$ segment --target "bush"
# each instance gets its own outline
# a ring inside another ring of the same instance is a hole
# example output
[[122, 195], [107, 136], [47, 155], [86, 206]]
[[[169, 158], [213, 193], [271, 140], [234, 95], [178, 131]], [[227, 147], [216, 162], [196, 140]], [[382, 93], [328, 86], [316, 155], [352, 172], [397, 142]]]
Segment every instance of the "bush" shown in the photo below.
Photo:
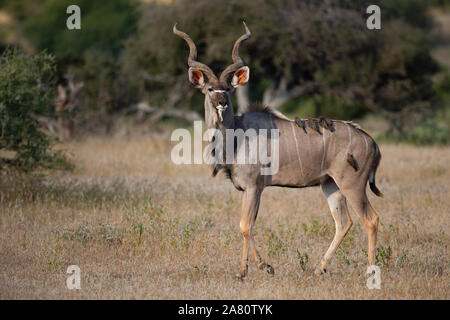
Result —
[[[65, 74], [73, 74], [76, 82], [84, 82], [83, 94], [79, 97], [77, 111], [75, 115], [77, 122], [83, 124], [78, 132], [105, 129], [110, 123], [108, 116], [118, 109], [118, 106], [126, 107], [130, 104], [128, 98], [134, 94], [124, 90], [127, 89], [116, 72], [120, 69], [120, 55], [125, 41], [136, 32], [137, 23], [139, 19], [139, 1], [131, 0], [98, 1], [84, 0], [43, 0], [38, 2], [29, 0], [22, 1], [5, 1], [7, 5], [5, 10], [14, 17], [17, 22], [17, 27], [28, 43], [37, 51], [46, 50], [54, 55], [58, 66], [58, 83], [65, 84]], [[66, 26], [66, 8], [74, 3], [81, 8], [81, 30], [68, 30]]]
[[422, 123], [418, 124], [416, 127], [411, 129], [411, 131], [402, 131], [397, 134], [383, 134], [377, 137], [381, 141], [391, 142], [398, 143], [410, 143], [416, 145], [426, 145], [430, 144], [443, 145], [450, 143], [449, 136], [449, 128], [439, 123], [436, 119], [432, 118], [427, 120]]
[[8, 49], [0, 57], [0, 169], [12, 167], [28, 172], [38, 168], [67, 168], [68, 164], [61, 152], [50, 151], [55, 139], [48, 136], [39, 130], [38, 116], [52, 116], [54, 111], [53, 104], [55, 98], [54, 81], [56, 68], [53, 56], [43, 53], [30, 56], [16, 50]]

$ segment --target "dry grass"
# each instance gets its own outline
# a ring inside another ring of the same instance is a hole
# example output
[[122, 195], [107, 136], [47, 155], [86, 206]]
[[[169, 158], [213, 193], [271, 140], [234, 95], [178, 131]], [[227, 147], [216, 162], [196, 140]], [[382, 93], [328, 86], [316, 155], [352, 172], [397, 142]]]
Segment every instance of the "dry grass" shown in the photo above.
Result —
[[[276, 268], [274, 278], [259, 271], [251, 260], [248, 278], [243, 283], [234, 279], [240, 261], [241, 239], [239, 232], [240, 193], [223, 177], [211, 178], [209, 168], [201, 165], [177, 166], [170, 162], [169, 135], [134, 138], [91, 138], [68, 145], [78, 167], [71, 173], [52, 173], [41, 182], [37, 179], [25, 181], [7, 176], [0, 176], [0, 299], [75, 298], [226, 299], [449, 299], [449, 171], [450, 148], [381, 145], [383, 160], [377, 175], [379, 186], [386, 196], [385, 200], [369, 196], [381, 219], [378, 243], [382, 282], [382, 290], [368, 290], [366, 286], [366, 236], [359, 218], [352, 214], [355, 224], [329, 266], [330, 274], [320, 277], [313, 276], [313, 270], [330, 243], [335, 226], [319, 188], [300, 189], [268, 188], [264, 193], [256, 229], [256, 241], [264, 258]], [[72, 264], [80, 266], [82, 274], [81, 290], [67, 290], [65, 269]]]

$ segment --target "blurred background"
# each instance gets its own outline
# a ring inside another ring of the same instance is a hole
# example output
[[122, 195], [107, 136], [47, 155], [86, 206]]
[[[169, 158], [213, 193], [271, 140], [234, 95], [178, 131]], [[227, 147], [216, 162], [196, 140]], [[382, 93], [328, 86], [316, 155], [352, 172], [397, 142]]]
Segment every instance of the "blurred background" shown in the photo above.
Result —
[[[220, 73], [231, 61], [231, 51], [234, 41], [243, 33], [242, 20], [247, 22], [254, 36], [241, 47], [241, 55], [251, 69], [251, 79], [248, 86], [238, 90], [233, 101], [236, 111], [244, 112], [249, 103], [258, 101], [280, 110], [289, 116], [334, 118], [361, 121], [378, 139], [419, 144], [445, 144], [449, 142], [450, 107], [450, 0], [382, 0], [378, 1], [340, 0], [319, 1], [303, 0], [264, 1], [260, 0], [221, 1], [217, 0], [177, 1], [116, 0], [112, 1], [73, 0], [0, 0], [0, 50], [2, 54], [1, 89], [3, 134], [0, 149], [18, 149], [17, 136], [35, 126], [64, 141], [92, 134], [130, 133], [137, 131], [163, 130], [168, 126], [190, 126], [192, 121], [203, 117], [203, 96], [187, 82], [188, 45], [170, 31], [175, 22], [194, 39], [199, 51], [198, 59]], [[366, 9], [371, 3], [381, 7], [381, 30], [368, 30], [366, 26]], [[75, 3], [81, 8], [81, 30], [68, 30], [66, 8]], [[12, 71], [27, 65], [19, 74]], [[15, 125], [10, 122], [15, 118], [21, 119]]]

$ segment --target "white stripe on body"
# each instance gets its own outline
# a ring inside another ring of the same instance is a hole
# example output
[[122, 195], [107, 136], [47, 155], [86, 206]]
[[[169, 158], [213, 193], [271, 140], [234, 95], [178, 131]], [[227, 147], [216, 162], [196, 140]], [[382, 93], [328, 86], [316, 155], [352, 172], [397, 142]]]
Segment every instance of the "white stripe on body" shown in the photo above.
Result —
[[326, 150], [325, 136], [326, 130], [323, 130], [322, 136], [323, 144], [323, 153], [321, 165], [321, 174], [323, 171], [323, 167], [325, 158]]
[[304, 175], [302, 163], [298, 146], [298, 142], [295, 131], [294, 123], [292, 122], [291, 121], [291, 126], [293, 133], [295, 141], [297, 154], [298, 162], [299, 162], [302, 174], [302, 179], [304, 176]]

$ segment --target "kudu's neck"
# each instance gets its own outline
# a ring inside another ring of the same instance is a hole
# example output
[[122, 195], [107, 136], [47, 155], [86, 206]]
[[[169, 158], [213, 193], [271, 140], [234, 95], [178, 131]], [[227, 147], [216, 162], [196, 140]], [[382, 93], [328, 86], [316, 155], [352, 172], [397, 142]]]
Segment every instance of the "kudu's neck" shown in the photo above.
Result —
[[228, 107], [222, 114], [223, 119], [222, 124], [221, 122], [217, 128], [214, 122], [214, 113], [217, 112], [211, 101], [210, 97], [207, 94], [205, 97], [205, 117], [206, 129], [218, 129], [224, 132], [227, 129], [235, 129], [235, 123], [233, 107], [229, 98], [227, 103]]
[[212, 157], [216, 157], [218, 156], [222, 158], [222, 164], [216, 163], [214, 164], [213, 177], [222, 169], [228, 170], [229, 176], [232, 177], [232, 168], [233, 164], [224, 164], [226, 158], [227, 160], [226, 151], [226, 135], [227, 137], [226, 130], [229, 129], [235, 129], [235, 121], [233, 109], [230, 99], [228, 99], [228, 108], [222, 113], [223, 121], [216, 125], [214, 121], [215, 113], [217, 112], [211, 101], [209, 96], [207, 94], [205, 100], [205, 116], [206, 130], [211, 129], [216, 129], [220, 131], [222, 138], [221, 140], [222, 146], [216, 146], [221, 150], [220, 154], [212, 153]]

